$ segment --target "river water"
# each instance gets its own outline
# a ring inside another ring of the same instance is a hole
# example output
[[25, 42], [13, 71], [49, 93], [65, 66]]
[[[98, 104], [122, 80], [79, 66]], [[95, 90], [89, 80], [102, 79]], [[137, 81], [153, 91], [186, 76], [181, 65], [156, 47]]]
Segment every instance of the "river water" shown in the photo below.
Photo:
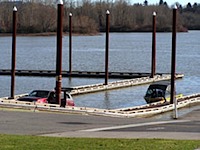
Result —
[[[150, 72], [151, 68], [151, 49], [152, 33], [110, 33], [109, 54], [109, 71], [124, 72]], [[176, 86], [177, 92], [180, 92], [186, 95], [200, 92], [200, 42], [200, 31], [190, 31], [187, 33], [177, 33], [177, 43], [176, 72], [185, 74], [184, 78], [176, 81]], [[55, 70], [56, 66], [56, 36], [17, 36], [17, 56], [16, 69], [49, 70]], [[147, 89], [148, 85], [141, 85], [143, 86], [138, 86], [114, 90], [82, 95], [74, 97], [76, 106], [83, 106], [110, 109], [115, 108], [121, 108], [141, 105], [146, 103], [143, 97]], [[72, 70], [77, 71], [104, 71], [105, 45], [105, 34], [101, 34], [96, 36], [73, 36], [72, 40], [73, 42], [72, 46], [73, 52], [72, 63]], [[172, 33], [157, 33], [157, 54], [156, 52], [157, 60], [156, 72], [161, 73], [165, 72], [170, 74], [171, 70], [171, 53]], [[39, 77], [20, 77], [16, 76], [16, 83], [15, 94], [27, 93], [34, 89], [53, 89], [55, 86], [55, 78]], [[11, 69], [12, 37], [0, 37], [0, 69]], [[63, 78], [62, 83], [62, 87], [67, 87], [100, 83], [104, 82], [104, 79], [84, 78]], [[10, 76], [0, 76], [0, 97], [6, 96], [10, 96]], [[63, 36], [63, 70], [68, 70], [68, 52], [68, 36]], [[118, 79], [109, 79], [109, 81], [114, 81]]]

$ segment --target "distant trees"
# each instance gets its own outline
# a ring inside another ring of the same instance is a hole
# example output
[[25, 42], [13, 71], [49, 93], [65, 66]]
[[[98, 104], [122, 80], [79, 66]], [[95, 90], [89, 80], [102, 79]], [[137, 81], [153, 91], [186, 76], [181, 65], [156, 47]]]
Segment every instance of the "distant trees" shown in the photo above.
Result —
[[144, 2], [144, 6], [148, 6], [148, 1], [146, 0]]
[[159, 5], [163, 5], [164, 4], [163, 0], [160, 0], [159, 3]]
[[200, 27], [200, 4], [194, 3], [193, 5], [190, 3], [188, 3], [186, 7], [187, 8], [185, 8], [182, 10], [180, 15], [182, 16], [182, 20], [183, 26], [184, 24], [187, 28], [188, 26], [188, 29], [193, 29], [191, 30], [198, 29], [199, 31]]
[[48, 32], [55, 31], [56, 20], [57, 14], [56, 16], [56, 11], [55, 7], [48, 5], [47, 6], [45, 5], [34, 3], [23, 3], [23, 4], [18, 6], [18, 31], [22, 33], [31, 33], [44, 32]]
[[[148, 5], [148, 1], [145, 0], [143, 4], [132, 4], [127, 0], [106, 1], [100, 0], [93, 1], [89, 0], [76, 1], [72, 0], [64, 0], [64, 31], [67, 32], [68, 30], [68, 16], [71, 11], [73, 15], [73, 32], [82, 33], [96, 33], [100, 31], [105, 31], [105, 14], [107, 9], [111, 11], [110, 19], [110, 31], [117, 32], [145, 31], [150, 31], [152, 24], [152, 12], [155, 11], [157, 12], [157, 31], [171, 31], [172, 21], [172, 10], [168, 6], [166, 2], [162, 0], [160, 0], [158, 5]], [[18, 9], [18, 33], [32, 33], [51, 32], [55, 32], [56, 30], [57, 9], [56, 5], [55, 0], [26, 0], [14, 2], [8, 2], [0, 0], [0, 33], [12, 32], [12, 10], [14, 5], [16, 5]], [[185, 30], [185, 27], [189, 29], [200, 29], [200, 4], [196, 3], [193, 4], [189, 3], [184, 7], [180, 4], [177, 3], [179, 12], [178, 17], [178, 30]]]

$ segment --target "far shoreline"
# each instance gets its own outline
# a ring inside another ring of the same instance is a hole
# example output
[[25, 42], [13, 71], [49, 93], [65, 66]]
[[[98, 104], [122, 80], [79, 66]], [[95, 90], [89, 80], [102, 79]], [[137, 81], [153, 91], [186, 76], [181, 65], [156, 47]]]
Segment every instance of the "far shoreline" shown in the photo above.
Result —
[[[58, 34], [55, 32], [45, 32], [41, 33], [17, 33], [17, 36], [55, 36]], [[74, 37], [75, 36], [92, 36], [101, 35], [101, 32], [97, 32], [99, 33], [89, 33], [85, 34], [77, 33], [72, 33]], [[0, 33], [0, 37], [7, 36], [12, 36], [12, 33]], [[69, 35], [69, 33], [67, 32], [63, 32], [63, 35]]]
[[[17, 36], [55, 36], [58, 34], [55, 32], [45, 32], [41, 33], [17, 33]], [[72, 33], [73, 36], [94, 36], [101, 35], [106, 32], [98, 32], [96, 33]], [[150, 33], [153, 31], [110, 31], [110, 33]], [[7, 36], [12, 36], [12, 33], [0, 33], [0, 37]], [[171, 33], [171, 31], [155, 31], [158, 33]], [[69, 35], [69, 33], [67, 32], [63, 32], [63, 35]], [[196, 30], [187, 30], [189, 31], [185, 31], [187, 32], [191, 31], [195, 31]], [[177, 33], [182, 33], [182, 31], [178, 31]], [[196, 32], [197, 31], [198, 31], [197, 29]]]

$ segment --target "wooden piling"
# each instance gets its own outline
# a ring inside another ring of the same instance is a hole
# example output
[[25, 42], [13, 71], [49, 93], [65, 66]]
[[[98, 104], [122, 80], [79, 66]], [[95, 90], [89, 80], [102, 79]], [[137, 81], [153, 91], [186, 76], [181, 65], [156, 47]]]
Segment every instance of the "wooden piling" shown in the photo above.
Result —
[[174, 8], [173, 11], [173, 24], [172, 29], [173, 27], [172, 32], [172, 54], [171, 58], [172, 56], [171, 61], [171, 96], [170, 103], [173, 104], [175, 95], [175, 80], [176, 64], [176, 20], [177, 12], [177, 8]]
[[105, 85], [108, 85], [108, 81], [109, 75], [108, 71], [109, 59], [109, 17], [110, 13], [107, 9], [106, 16], [106, 45], [105, 60]]
[[176, 71], [176, 32], [177, 16], [177, 8], [175, 5], [175, 8], [173, 10], [173, 25], [172, 29], [173, 27], [172, 36], [172, 55], [171, 70], [171, 91], [170, 104], [173, 104], [174, 102], [174, 114], [173, 118], [176, 119], [178, 118], [177, 107], [177, 101], [175, 96], [176, 92], [175, 83], [176, 76], [175, 78], [176, 73], [175, 75]]
[[11, 94], [10, 98], [14, 98], [15, 92], [15, 77], [16, 61], [16, 40], [17, 24], [17, 15], [16, 17], [17, 13], [17, 9], [14, 5], [13, 12], [13, 27], [12, 42], [12, 64], [11, 69], [12, 67], [11, 72]]
[[56, 98], [59, 102], [60, 106], [61, 104], [61, 92], [62, 76], [62, 40], [63, 24], [63, 1], [61, 0], [58, 1], [57, 19], [57, 51], [56, 68]]
[[156, 12], [153, 12], [153, 22], [152, 23], [153, 25], [152, 30], [153, 28], [152, 35], [152, 57], [151, 72], [151, 78], [154, 78], [154, 76], [156, 72]]
[[69, 74], [71, 77], [72, 71], [72, 13], [70, 13], [69, 16]]

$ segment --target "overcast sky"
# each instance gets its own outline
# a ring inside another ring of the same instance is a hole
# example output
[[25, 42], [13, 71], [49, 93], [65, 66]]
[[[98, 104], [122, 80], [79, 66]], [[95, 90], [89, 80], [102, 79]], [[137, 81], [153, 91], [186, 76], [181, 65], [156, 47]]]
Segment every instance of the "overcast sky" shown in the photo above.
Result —
[[[199, 3], [200, 3], [199, 0], [163, 0], [164, 3], [166, 1], [169, 6], [173, 5], [174, 3], [178, 2], [183, 6], [187, 5], [189, 1], [192, 5], [196, 2]], [[158, 4], [160, 0], [147, 0], [148, 2], [148, 4]], [[142, 3], [143, 4], [145, 0], [130, 0], [134, 3]]]

